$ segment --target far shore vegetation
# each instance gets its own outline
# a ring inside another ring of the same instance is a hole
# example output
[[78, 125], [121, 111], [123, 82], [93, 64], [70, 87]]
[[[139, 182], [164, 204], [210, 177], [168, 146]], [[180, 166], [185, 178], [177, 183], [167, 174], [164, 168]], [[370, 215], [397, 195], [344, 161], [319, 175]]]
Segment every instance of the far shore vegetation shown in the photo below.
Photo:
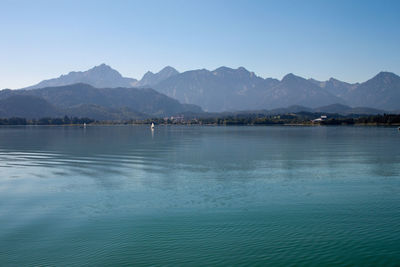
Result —
[[365, 125], [388, 126], [400, 126], [400, 114], [366, 115], [350, 115], [326, 114], [326, 116], [321, 113], [316, 113], [300, 112], [296, 113], [277, 115], [253, 114], [240, 114], [224, 116], [215, 116], [201, 117], [197, 118], [192, 116], [185, 117], [181, 115], [174, 117], [139, 119], [126, 120], [122, 121], [96, 120], [88, 118], [69, 117], [65, 116], [61, 118], [42, 118], [38, 119], [14, 118], [0, 118], [0, 125], [91, 125], [101, 125], [134, 124], [138, 125], [155, 123], [157, 125], [222, 125], [226, 126], [233, 125], [253, 126], [262, 125], [353, 125]]

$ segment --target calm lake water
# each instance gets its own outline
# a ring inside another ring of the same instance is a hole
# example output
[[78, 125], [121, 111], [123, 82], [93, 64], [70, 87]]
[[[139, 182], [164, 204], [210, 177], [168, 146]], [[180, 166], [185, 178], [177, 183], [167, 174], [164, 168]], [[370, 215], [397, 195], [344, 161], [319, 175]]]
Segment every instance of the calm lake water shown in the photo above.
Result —
[[0, 127], [0, 266], [78, 266], [83, 265], [106, 266], [253, 266], [270, 265], [287, 266], [294, 265], [317, 266], [325, 265], [394, 266], [400, 264], [400, 133], [396, 128], [358, 127], [188, 127], [160, 126], [153, 132], [146, 126], [106, 126], [102, 127]]

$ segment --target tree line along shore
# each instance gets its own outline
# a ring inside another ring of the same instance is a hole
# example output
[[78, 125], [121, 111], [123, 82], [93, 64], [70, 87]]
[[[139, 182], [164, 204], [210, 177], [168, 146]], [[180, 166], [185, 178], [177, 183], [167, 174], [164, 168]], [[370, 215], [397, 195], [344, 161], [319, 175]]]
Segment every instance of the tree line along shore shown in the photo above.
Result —
[[[352, 115], [344, 116], [336, 114], [324, 116], [320, 114], [303, 112], [299, 113], [278, 115], [248, 114], [209, 117], [201, 118], [196, 118], [192, 117], [186, 118], [182, 116], [161, 118], [136, 119], [120, 121], [101, 121], [88, 118], [69, 117], [67, 116], [60, 118], [42, 118], [38, 119], [14, 118], [0, 118], [0, 125], [84, 125], [96, 125], [139, 124], [149, 124], [154, 123], [158, 125], [247, 125], [310, 125], [367, 125], [400, 126], [400, 114], [366, 115]], [[318, 116], [325, 118], [323, 119], [318, 119]]]

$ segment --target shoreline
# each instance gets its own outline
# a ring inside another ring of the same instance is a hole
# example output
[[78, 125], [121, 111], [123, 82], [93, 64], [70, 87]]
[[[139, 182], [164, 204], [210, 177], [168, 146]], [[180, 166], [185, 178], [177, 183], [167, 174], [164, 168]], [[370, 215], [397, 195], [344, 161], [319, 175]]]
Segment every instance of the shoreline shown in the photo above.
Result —
[[[165, 123], [161, 124], [155, 124], [155, 126], [185, 126], [190, 127], [194, 126], [223, 127], [242, 126], [244, 127], [248, 126], [255, 127], [260, 127], [264, 126], [273, 127], [279, 126], [296, 127], [304, 127], [339, 126], [353, 126], [360, 127], [358, 126], [367, 127], [400, 127], [400, 123], [393, 124], [373, 123], [366, 123], [344, 124], [323, 124], [301, 123], [288, 123], [278, 124], [280, 123], [272, 124], [206, 124], [184, 123]], [[0, 127], [10, 127], [15, 126], [22, 127], [20, 126], [39, 127], [73, 127], [77, 127], [84, 128], [96, 126], [144, 126], [151, 125], [151, 123], [92, 123], [85, 126], [81, 124], [50, 124], [46, 125], [32, 124], [26, 124], [4, 125], [0, 125]]]

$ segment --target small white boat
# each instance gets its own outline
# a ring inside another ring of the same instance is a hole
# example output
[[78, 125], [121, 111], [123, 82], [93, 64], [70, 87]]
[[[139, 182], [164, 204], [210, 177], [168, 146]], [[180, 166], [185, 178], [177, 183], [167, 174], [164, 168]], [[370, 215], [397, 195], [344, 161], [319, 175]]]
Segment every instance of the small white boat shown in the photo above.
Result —
[[151, 129], [154, 129], [155, 126], [153, 122], [151, 125]]

